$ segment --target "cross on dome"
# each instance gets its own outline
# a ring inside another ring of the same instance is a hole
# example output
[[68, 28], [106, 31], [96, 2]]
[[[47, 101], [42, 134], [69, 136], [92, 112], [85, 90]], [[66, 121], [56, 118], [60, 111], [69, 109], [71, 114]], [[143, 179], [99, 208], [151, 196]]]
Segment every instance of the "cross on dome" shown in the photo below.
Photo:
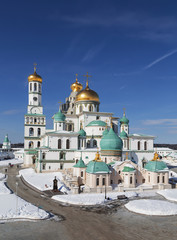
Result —
[[32, 64], [34, 65], [34, 72], [36, 72], [37, 66], [36, 68], [37, 64], [37, 63]]
[[86, 87], [88, 87], [88, 78], [93, 76], [89, 75], [88, 76], [88, 71], [86, 75], [82, 75], [87, 78]]

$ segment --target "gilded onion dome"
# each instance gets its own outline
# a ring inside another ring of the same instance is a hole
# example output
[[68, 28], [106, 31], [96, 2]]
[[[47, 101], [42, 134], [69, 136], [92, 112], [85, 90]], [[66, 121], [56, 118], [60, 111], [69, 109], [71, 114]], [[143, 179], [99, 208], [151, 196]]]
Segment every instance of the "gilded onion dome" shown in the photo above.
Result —
[[76, 96], [76, 101], [94, 101], [99, 102], [99, 97], [97, 93], [89, 88], [88, 83], [88, 82], [87, 80], [86, 88], [79, 92]]
[[76, 75], [76, 79], [75, 84], [74, 82], [71, 86], [71, 90], [74, 92], [80, 92], [83, 88], [82, 84], [78, 82], [77, 76], [79, 75], [77, 73]]
[[34, 67], [34, 73], [28, 76], [28, 82], [32, 82], [35, 81], [43, 83], [42, 82], [42, 77], [36, 73], [36, 67]]

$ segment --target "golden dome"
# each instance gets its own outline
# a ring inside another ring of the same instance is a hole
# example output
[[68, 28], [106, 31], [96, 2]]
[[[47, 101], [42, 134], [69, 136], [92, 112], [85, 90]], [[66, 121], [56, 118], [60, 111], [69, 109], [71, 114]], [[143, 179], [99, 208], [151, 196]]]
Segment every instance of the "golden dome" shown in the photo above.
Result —
[[83, 87], [81, 83], [79, 83], [77, 78], [78, 74], [76, 74], [76, 82], [71, 85], [71, 90], [74, 92], [80, 92], [81, 91]]
[[34, 67], [34, 73], [28, 76], [28, 80], [29, 82], [36, 81], [43, 83], [42, 82], [42, 77], [36, 73], [36, 67]]
[[89, 88], [88, 84], [88, 80], [87, 83], [86, 88], [78, 93], [76, 97], [76, 101], [94, 101], [99, 102], [99, 97], [97, 93]]

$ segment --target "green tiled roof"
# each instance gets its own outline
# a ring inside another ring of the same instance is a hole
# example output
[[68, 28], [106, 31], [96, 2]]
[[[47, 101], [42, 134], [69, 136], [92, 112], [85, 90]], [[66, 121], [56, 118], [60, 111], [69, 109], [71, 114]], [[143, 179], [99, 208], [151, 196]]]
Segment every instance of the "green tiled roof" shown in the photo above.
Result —
[[152, 172], [156, 172], [164, 170], [168, 170], [168, 168], [165, 162], [161, 161], [150, 161], [145, 165], [145, 169]]
[[107, 124], [103, 121], [99, 120], [95, 120], [91, 122], [87, 125], [87, 127], [90, 126], [101, 126], [105, 127], [106, 125]]
[[108, 131], [107, 127], [103, 132], [103, 136], [107, 135], [109, 131]]
[[86, 136], [86, 132], [82, 129], [78, 132], [79, 136]]
[[54, 116], [54, 120], [58, 122], [62, 122], [65, 121], [65, 117], [66, 118], [64, 114], [62, 113], [60, 109], [59, 110]]
[[119, 138], [117, 134], [116, 134], [112, 128], [111, 128], [107, 134], [103, 136], [100, 142], [101, 150], [122, 150], [123, 144], [123, 143], [120, 137]]
[[121, 120], [119, 120], [121, 124], [129, 124], [129, 120], [126, 118], [125, 113], [124, 114], [122, 118], [119, 119]]
[[100, 173], [98, 172], [103, 173], [109, 173], [110, 171], [107, 164], [105, 162], [99, 161], [90, 161], [88, 164], [87, 169], [86, 167], [86, 172], [89, 173], [94, 173], [92, 174], [96, 173]]
[[87, 167], [81, 157], [80, 160], [72, 167], [79, 168], [86, 168]]
[[127, 133], [123, 130], [120, 134], [120, 136], [119, 134], [120, 138], [127, 138], [128, 137]]
[[123, 168], [122, 172], [130, 172], [135, 170], [135, 169], [130, 167], [124, 166], [124, 170]]
[[5, 143], [9, 143], [8, 134], [6, 134], [4, 141]]

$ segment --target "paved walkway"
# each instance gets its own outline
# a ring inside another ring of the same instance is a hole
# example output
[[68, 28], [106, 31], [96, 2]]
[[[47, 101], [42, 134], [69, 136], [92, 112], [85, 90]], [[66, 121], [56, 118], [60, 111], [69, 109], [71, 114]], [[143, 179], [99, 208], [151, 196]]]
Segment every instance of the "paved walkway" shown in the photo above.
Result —
[[77, 238], [78, 239], [84, 239], [82, 240], [93, 239], [102, 240], [110, 238], [111, 239], [117, 239], [120, 234], [116, 231], [117, 227], [117, 224], [109, 220], [107, 215], [84, 211], [77, 207], [66, 207], [61, 205], [57, 202], [32, 190], [23, 183], [19, 177], [16, 177], [17, 173], [16, 167], [12, 167], [14, 168], [9, 168], [7, 184], [15, 193], [16, 189], [16, 181], [18, 184], [17, 195], [37, 206], [39, 206], [43, 209], [52, 213], [58, 215], [62, 217], [64, 221], [58, 223], [63, 227], [63, 231], [69, 236], [73, 239]]

